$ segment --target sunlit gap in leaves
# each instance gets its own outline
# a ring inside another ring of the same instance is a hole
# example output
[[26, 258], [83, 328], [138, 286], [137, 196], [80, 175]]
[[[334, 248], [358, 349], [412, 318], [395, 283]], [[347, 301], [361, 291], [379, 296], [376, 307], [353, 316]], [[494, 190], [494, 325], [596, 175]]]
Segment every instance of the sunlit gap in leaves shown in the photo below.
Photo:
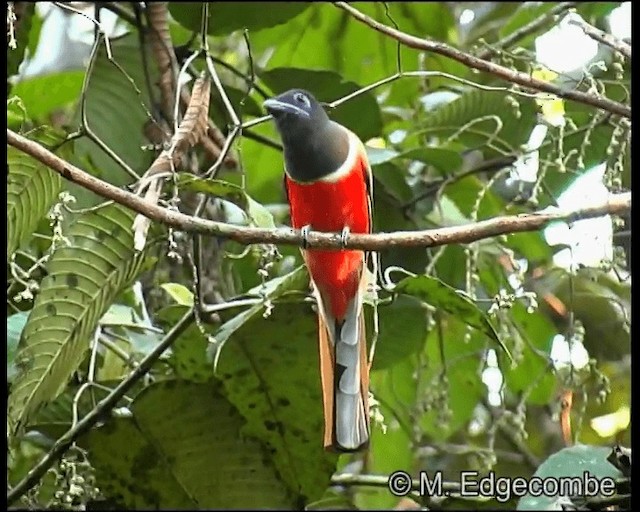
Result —
[[[50, 2], [39, 2], [36, 7], [39, 16], [43, 19], [43, 23], [40, 34], [40, 40], [34, 55], [26, 55], [19, 69], [19, 77], [25, 78], [73, 69], [78, 69], [86, 66], [94, 36], [95, 25], [91, 20], [83, 16], [71, 15]], [[117, 37], [127, 32], [126, 25], [112, 12], [102, 8], [101, 13], [100, 24], [108, 37]], [[73, 6], [78, 10], [93, 19], [95, 14], [93, 3], [85, 6]]]
[[[570, 246], [557, 252], [553, 259], [555, 266], [574, 271], [581, 266], [598, 266], [603, 261], [611, 261], [613, 257], [612, 235], [613, 231], [611, 218], [607, 216], [575, 222], [570, 228], [566, 223], [555, 223], [543, 231], [548, 245], [564, 244]], [[579, 15], [572, 13], [563, 18], [557, 25], [535, 40], [537, 62], [555, 74], [578, 75], [599, 57], [597, 42], [583, 33], [582, 29], [569, 23]], [[606, 199], [609, 192], [602, 182], [606, 164], [602, 163], [587, 170], [572, 183], [557, 199], [558, 206], [563, 209], [577, 209], [590, 202]], [[539, 148], [546, 138], [549, 128], [546, 124], [539, 124], [533, 129], [523, 155], [515, 163], [509, 181], [519, 181], [533, 183], [537, 180], [539, 168]], [[556, 369], [566, 368], [571, 364], [576, 370], [588, 365], [589, 356], [578, 336], [569, 341], [563, 334], [557, 334], [552, 341], [551, 358]], [[498, 367], [495, 351], [491, 348], [487, 354], [486, 367], [482, 374], [482, 381], [487, 387], [487, 401], [493, 406], [500, 406], [503, 400], [501, 389], [504, 377]], [[612, 34], [621, 39], [631, 39], [631, 2], [626, 2], [611, 12], [609, 21]], [[564, 125], [564, 108], [553, 111], [551, 116], [546, 115], [545, 121], [552, 126]], [[471, 23], [475, 16], [473, 11], [465, 9], [459, 19], [461, 25]], [[508, 281], [515, 292], [522, 286], [514, 274]], [[518, 262], [521, 267], [529, 262], [523, 260]]]

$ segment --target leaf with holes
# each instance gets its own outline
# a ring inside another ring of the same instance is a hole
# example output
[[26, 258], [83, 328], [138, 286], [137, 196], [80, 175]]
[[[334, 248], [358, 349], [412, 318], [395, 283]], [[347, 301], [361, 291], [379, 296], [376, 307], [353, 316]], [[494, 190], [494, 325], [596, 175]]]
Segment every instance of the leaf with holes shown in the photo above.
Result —
[[[214, 362], [225, 349], [225, 344], [234, 333], [248, 322], [263, 315], [266, 309], [266, 303], [260, 302], [240, 312], [236, 308], [230, 312], [220, 311], [220, 315], [225, 321], [218, 329], [209, 332], [215, 339], [215, 344], [210, 344], [194, 324], [173, 344], [172, 363], [178, 376], [195, 382], [205, 382], [212, 377], [214, 370]], [[277, 277], [261, 285], [247, 291], [243, 297], [260, 297], [260, 293], [270, 301], [275, 301], [287, 292], [308, 290], [308, 274], [302, 265], [284, 276]], [[159, 317], [169, 324], [176, 321], [186, 310], [185, 306], [171, 306], [159, 312]]]
[[472, 327], [482, 332], [493, 341], [497, 343], [507, 356], [511, 359], [510, 353], [498, 336], [493, 326], [486, 315], [466, 296], [461, 294], [455, 289], [437, 278], [425, 275], [403, 278], [394, 288], [394, 292], [414, 296], [436, 308], [456, 316], [460, 320]]
[[48, 275], [41, 281], [41, 288], [22, 334], [15, 362], [19, 370], [14, 382], [8, 405], [8, 417], [9, 431], [14, 434], [24, 428], [37, 411], [60, 394], [84, 357], [96, 326], [117, 295], [138, 274], [144, 255], [134, 253], [132, 229], [133, 214], [119, 205], [111, 205], [79, 216], [65, 234], [71, 245], [58, 248], [47, 265]]
[[235, 407], [219, 393], [219, 386], [210, 384], [196, 384], [173, 380], [150, 385], [138, 395], [131, 407], [134, 418], [117, 418], [105, 427], [92, 431], [87, 438], [91, 457], [101, 483], [110, 496], [119, 496], [128, 509], [190, 509], [280, 508], [289, 509], [295, 506], [297, 489], [288, 489], [278, 476], [268, 456], [268, 448], [255, 440], [241, 435], [245, 422]]
[[7, 260], [26, 238], [33, 233], [40, 222], [56, 199], [61, 189], [62, 179], [60, 175], [52, 171], [34, 159], [11, 147], [7, 147], [7, 161], [9, 172], [7, 179]]
[[217, 371], [224, 383], [227, 398], [236, 406], [248, 423], [242, 432], [269, 445], [273, 452], [272, 459], [278, 471], [290, 488], [297, 489], [309, 500], [318, 499], [327, 488], [330, 476], [335, 470], [336, 456], [325, 452], [322, 445], [323, 419], [317, 341], [317, 318], [309, 304], [285, 303], [276, 305], [270, 316], [265, 319], [258, 315], [235, 330], [222, 351]]

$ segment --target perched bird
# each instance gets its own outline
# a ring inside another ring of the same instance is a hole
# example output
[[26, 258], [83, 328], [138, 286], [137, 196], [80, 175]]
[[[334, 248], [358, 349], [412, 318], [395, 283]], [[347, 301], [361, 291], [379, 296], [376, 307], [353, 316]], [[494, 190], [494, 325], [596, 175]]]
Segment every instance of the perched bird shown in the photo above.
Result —
[[[265, 109], [273, 116], [284, 147], [285, 185], [291, 212], [291, 222], [294, 228], [301, 229], [305, 238], [310, 229], [326, 232], [341, 232], [344, 246], [350, 233], [370, 233], [372, 228], [371, 198], [372, 194], [372, 176], [363, 143], [353, 132], [331, 120], [319, 102], [307, 90], [293, 89], [264, 102]], [[302, 254], [310, 275], [318, 308], [321, 382], [322, 386], [325, 424], [324, 447], [336, 451], [356, 451], [367, 447], [370, 433], [368, 402], [369, 373], [363, 309], [363, 297], [366, 286], [366, 271], [367, 255], [361, 250], [332, 249], [307, 249], [305, 244]]]

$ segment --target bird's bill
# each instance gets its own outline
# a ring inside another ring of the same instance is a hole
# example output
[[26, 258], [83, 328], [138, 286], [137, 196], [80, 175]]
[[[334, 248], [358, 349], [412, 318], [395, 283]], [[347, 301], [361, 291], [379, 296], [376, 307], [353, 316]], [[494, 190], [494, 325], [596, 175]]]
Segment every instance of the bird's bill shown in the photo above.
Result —
[[266, 110], [271, 114], [282, 113], [286, 113], [298, 115], [305, 117], [310, 117], [308, 112], [292, 104], [280, 101], [276, 99], [267, 99], [263, 104]]

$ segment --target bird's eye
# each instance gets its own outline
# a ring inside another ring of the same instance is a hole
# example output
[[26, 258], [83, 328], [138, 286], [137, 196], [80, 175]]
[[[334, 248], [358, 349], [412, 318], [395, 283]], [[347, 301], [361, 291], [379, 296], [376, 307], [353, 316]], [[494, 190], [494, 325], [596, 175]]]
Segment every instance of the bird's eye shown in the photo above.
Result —
[[298, 93], [294, 94], [294, 100], [298, 103], [305, 106], [306, 107], [311, 107], [310, 102], [307, 96], [301, 93]]

